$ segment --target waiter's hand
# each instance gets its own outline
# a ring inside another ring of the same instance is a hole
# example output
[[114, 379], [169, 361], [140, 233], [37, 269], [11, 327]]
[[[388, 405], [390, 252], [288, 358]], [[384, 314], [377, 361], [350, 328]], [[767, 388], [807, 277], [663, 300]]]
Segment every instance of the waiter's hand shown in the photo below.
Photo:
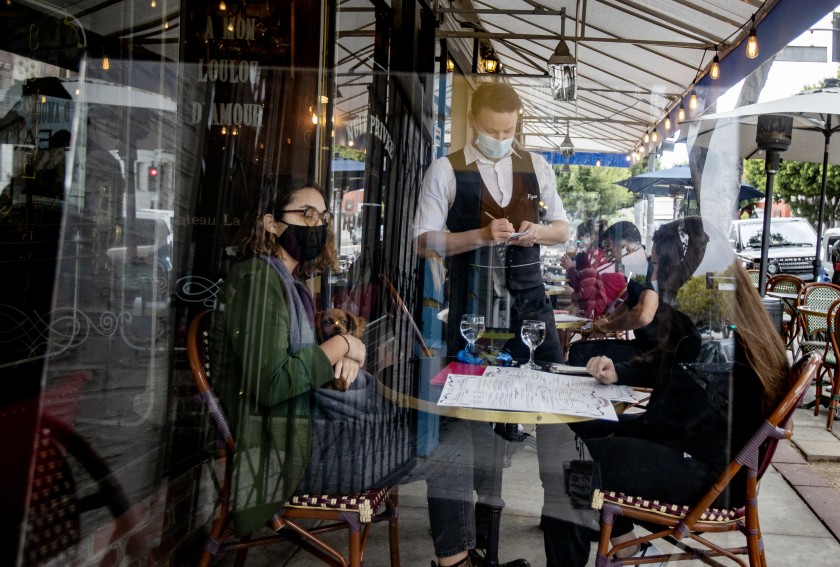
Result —
[[519, 238], [510, 242], [510, 244], [525, 247], [533, 247], [537, 242], [539, 226], [538, 224], [527, 221], [523, 221], [520, 226], [518, 232], [523, 234]]
[[481, 236], [484, 241], [496, 243], [505, 242], [514, 232], [514, 227], [510, 221], [506, 218], [501, 218], [499, 219], [494, 219], [482, 229]]
[[618, 378], [614, 364], [612, 360], [605, 356], [597, 356], [589, 359], [586, 365], [586, 369], [595, 379], [604, 384], [613, 384], [617, 382]]

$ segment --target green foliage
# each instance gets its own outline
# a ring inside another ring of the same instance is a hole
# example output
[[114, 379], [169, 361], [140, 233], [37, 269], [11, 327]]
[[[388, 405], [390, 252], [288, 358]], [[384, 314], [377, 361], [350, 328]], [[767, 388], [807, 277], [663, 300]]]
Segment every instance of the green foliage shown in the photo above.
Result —
[[559, 167], [556, 167], [558, 192], [570, 217], [575, 219], [594, 218], [602, 218], [609, 219], [619, 210], [633, 205], [635, 197], [629, 190], [614, 183], [629, 177], [630, 171], [625, 168], [572, 166], [570, 174], [566, 175], [559, 173]]
[[366, 161], [366, 156], [364, 152], [347, 146], [339, 145], [335, 145], [335, 153], [339, 156], [343, 158], [353, 160], [353, 161], [364, 162]]
[[[679, 290], [674, 305], [677, 309], [690, 317], [695, 324], [708, 323], [719, 329], [720, 324], [728, 319], [731, 311], [734, 291], [720, 291], [717, 284], [713, 289], [707, 289], [705, 274], [691, 279]], [[732, 282], [732, 271], [729, 267], [726, 271], [715, 274], [716, 284], [723, 282]]]
[[[789, 204], [794, 215], [806, 218], [815, 227], [818, 220], [822, 170], [822, 164], [799, 162], [783, 162], [774, 179], [774, 201], [783, 200]], [[834, 227], [840, 219], [840, 167], [829, 165], [827, 171], [826, 196], [824, 217], [825, 227]], [[744, 181], [762, 190], [766, 187], [766, 177], [763, 160], [745, 160]]]

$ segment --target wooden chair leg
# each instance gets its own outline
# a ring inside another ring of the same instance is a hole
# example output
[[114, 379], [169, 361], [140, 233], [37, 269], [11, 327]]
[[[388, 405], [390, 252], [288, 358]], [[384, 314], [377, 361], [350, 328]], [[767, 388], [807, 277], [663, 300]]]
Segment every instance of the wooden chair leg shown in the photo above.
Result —
[[397, 486], [394, 486], [389, 493], [389, 498], [386, 504], [388, 511], [389, 546], [391, 567], [401, 567], [400, 559], [399, 540], [399, 491]]
[[[840, 366], [837, 367], [832, 374], [831, 381], [830, 399], [829, 408], [826, 425], [827, 431], [832, 431], [836, 412], [840, 406]], [[840, 365], [840, 361], [838, 361], [838, 365]]]
[[818, 416], [821, 404], [822, 390], [823, 375], [825, 371], [824, 367], [821, 367], [816, 377], [815, 382], [816, 389], [815, 394], [814, 417]]
[[350, 567], [361, 567], [362, 561], [362, 530], [351, 527], [349, 530], [349, 551]]

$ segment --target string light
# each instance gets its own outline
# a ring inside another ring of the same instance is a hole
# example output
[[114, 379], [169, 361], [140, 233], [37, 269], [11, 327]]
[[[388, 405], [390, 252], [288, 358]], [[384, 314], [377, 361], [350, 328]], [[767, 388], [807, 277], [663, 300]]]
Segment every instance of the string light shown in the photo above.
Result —
[[157, 7], [157, 3], [156, 0], [151, 0], [151, 6], [152, 8], [156, 8]]
[[219, 11], [226, 11], [227, 9], [227, 7], [224, 1], [225, 0], [222, 0], [219, 5]]
[[689, 109], [693, 112], [697, 110], [698, 106], [698, 99], [696, 93], [694, 89], [692, 89], [691, 94], [689, 100]]
[[450, 59], [447, 59], [446, 64], [446, 68], [448, 72], [453, 72], [455, 67], [454, 61]]
[[648, 131], [646, 131], [643, 137], [643, 140], [646, 145], [650, 140], [650, 135]]
[[677, 121], [680, 123], [685, 121], [686, 117], [686, 112], [684, 104], [681, 104], [679, 110], [678, 109]]
[[110, 68], [110, 62], [109, 58], [106, 53], [103, 58], [102, 67], [103, 70], [109, 70]]
[[756, 33], [755, 26], [755, 18], [754, 14], [751, 18], [751, 26], [747, 42], [746, 51], [746, 56], [751, 59], [758, 57], [759, 50]]
[[658, 133], [656, 129], [652, 130], [651, 139], [653, 143], [657, 143], [658, 141]]
[[717, 54], [716, 54], [713, 59], [709, 74], [712, 80], [717, 80], [720, 76], [720, 60]]
[[597, 167], [601, 167], [601, 161], [599, 157], [596, 161], [595, 166]]
[[666, 132], [670, 132], [672, 125], [670, 115], [667, 115], [664, 121], [664, 127]]

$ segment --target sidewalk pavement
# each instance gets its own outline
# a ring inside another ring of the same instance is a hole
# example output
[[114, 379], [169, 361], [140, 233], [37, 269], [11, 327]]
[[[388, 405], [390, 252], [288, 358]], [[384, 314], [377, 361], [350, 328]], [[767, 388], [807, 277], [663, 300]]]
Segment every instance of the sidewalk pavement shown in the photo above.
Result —
[[[769, 566], [805, 565], [810, 566], [836, 565], [840, 559], [840, 493], [807, 465], [805, 459], [840, 460], [840, 437], [825, 430], [825, 409], [815, 418], [811, 410], [800, 409], [796, 411], [793, 441], [781, 441], [772, 466], [763, 477], [759, 499], [760, 518]], [[500, 561], [526, 558], [533, 567], [545, 567], [542, 533], [538, 527], [543, 491], [539, 482], [536, 451], [527, 447], [516, 452], [511, 467], [504, 471], [503, 496], [507, 504], [503, 513], [500, 540]], [[434, 556], [427, 517], [424, 482], [400, 487], [400, 546], [402, 567], [427, 567]], [[250, 567], [273, 566], [318, 567], [324, 565], [307, 553], [287, 544], [250, 550], [247, 563]], [[386, 567], [390, 565], [386, 525], [380, 524], [373, 527], [365, 558], [366, 567]], [[345, 533], [329, 535], [329, 541], [340, 549], [346, 549]], [[725, 541], [743, 541], [743, 536], [736, 534], [715, 534], [709, 539]], [[217, 560], [216, 565], [229, 566], [234, 564], [234, 557], [230, 555]], [[680, 562], [686, 566], [702, 565], [700, 561]], [[589, 565], [594, 565], [594, 543]]]

